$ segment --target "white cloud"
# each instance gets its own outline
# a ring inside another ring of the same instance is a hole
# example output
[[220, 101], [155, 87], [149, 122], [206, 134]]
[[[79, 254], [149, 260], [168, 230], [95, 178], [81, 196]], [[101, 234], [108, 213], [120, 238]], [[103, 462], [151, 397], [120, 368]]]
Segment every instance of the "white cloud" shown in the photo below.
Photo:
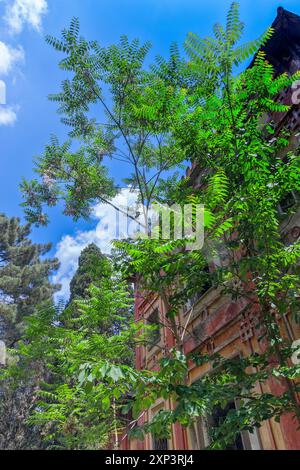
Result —
[[11, 71], [13, 67], [16, 63], [24, 60], [24, 52], [22, 47], [20, 46], [17, 48], [10, 47], [10, 46], [1, 41], [0, 42], [0, 76], [2, 76], [6, 75], [11, 72]]
[[[17, 48], [13, 48], [1, 41], [0, 42], [0, 77], [6, 76], [13, 70], [15, 65], [19, 62], [24, 60], [24, 52], [21, 46]], [[7, 106], [6, 99], [6, 85], [4, 81], [0, 79], [0, 126], [5, 126], [14, 124], [17, 118], [17, 107]]]
[[17, 118], [17, 115], [15, 111], [12, 107], [8, 107], [0, 105], [0, 126], [2, 126], [13, 125], [15, 122]]
[[[47, 12], [48, 7], [47, 0], [0, 0], [0, 1], [5, 3], [4, 21], [8, 27], [8, 33], [15, 34], [21, 33], [25, 25], [29, 25], [35, 30], [40, 31], [41, 27], [42, 18]], [[15, 48], [1, 41], [0, 42], [0, 78], [9, 74], [14, 71], [14, 67], [18, 62], [23, 61], [25, 56], [23, 48], [19, 46]], [[16, 111], [16, 107], [6, 106], [5, 97], [5, 92], [6, 88], [2, 86], [4, 82], [0, 80], [0, 125], [13, 125], [17, 118]]]
[[20, 33], [23, 29], [24, 25], [28, 24], [34, 29], [38, 31], [41, 29], [42, 18], [47, 12], [48, 6], [46, 0], [14, 0], [8, 2], [7, 5], [5, 15], [5, 20], [8, 25], [9, 29], [11, 33], [16, 34]]
[[4, 81], [0, 80], [0, 105], [5, 105], [6, 103], [6, 85]]
[[[93, 230], [85, 231], [79, 231], [74, 235], [65, 235], [57, 245], [55, 256], [60, 260], [60, 267], [57, 273], [53, 278], [53, 282], [63, 285], [61, 291], [56, 294], [56, 299], [62, 298], [67, 301], [69, 294], [69, 284], [78, 266], [78, 259], [82, 250], [91, 243], [95, 243], [100, 248], [103, 253], [109, 254], [112, 246], [111, 243], [116, 237], [118, 232], [116, 228], [117, 223], [116, 212], [111, 206], [102, 203], [98, 203], [93, 209], [93, 214], [98, 222], [96, 226]], [[125, 188], [111, 201], [115, 206], [121, 209], [126, 209], [128, 205], [131, 207], [135, 206], [136, 194]]]

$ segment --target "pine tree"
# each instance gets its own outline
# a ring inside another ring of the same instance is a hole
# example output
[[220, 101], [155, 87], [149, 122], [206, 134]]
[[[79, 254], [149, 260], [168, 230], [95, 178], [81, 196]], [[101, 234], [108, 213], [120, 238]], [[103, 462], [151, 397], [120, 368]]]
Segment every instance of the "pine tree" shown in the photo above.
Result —
[[[25, 318], [34, 317], [37, 313], [37, 308], [51, 301], [52, 295], [58, 287], [50, 283], [49, 276], [59, 266], [56, 259], [41, 259], [49, 250], [51, 245], [47, 244], [43, 245], [33, 244], [29, 238], [30, 232], [30, 225], [21, 226], [19, 218], [10, 218], [0, 213], [0, 337], [8, 348], [16, 347], [16, 342], [22, 335]], [[26, 376], [26, 367], [17, 355], [18, 366], [20, 370], [20, 376], [17, 382], [8, 377], [1, 381], [0, 398], [0, 449], [36, 449], [42, 446], [38, 427], [27, 425], [27, 419], [35, 406], [40, 381], [45, 378], [45, 372], [40, 362], [30, 364], [32, 375], [29, 380]]]
[[102, 254], [100, 249], [93, 243], [85, 248], [81, 253], [79, 260], [79, 266], [70, 284], [70, 298], [69, 303], [76, 299], [84, 299], [87, 295], [87, 290], [92, 283], [97, 283], [104, 275], [108, 275], [111, 271], [110, 265], [106, 256]]
[[19, 219], [15, 217], [9, 218], [3, 214], [0, 214], [0, 316], [1, 330], [0, 328], [1, 339], [4, 339], [10, 347], [18, 337], [20, 331], [22, 330], [24, 318], [33, 314], [37, 306], [47, 301], [51, 300], [53, 294], [58, 287], [50, 283], [49, 277], [53, 271], [57, 269], [59, 262], [55, 259], [41, 259], [51, 248], [51, 244], [34, 244], [29, 240], [30, 230], [30, 225], [21, 225]]

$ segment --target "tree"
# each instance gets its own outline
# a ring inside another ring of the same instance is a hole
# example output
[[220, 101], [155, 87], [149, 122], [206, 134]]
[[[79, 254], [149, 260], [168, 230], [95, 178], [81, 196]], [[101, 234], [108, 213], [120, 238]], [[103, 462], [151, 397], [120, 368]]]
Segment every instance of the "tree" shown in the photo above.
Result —
[[104, 276], [108, 276], [110, 272], [111, 268], [110, 264], [106, 256], [102, 254], [100, 249], [93, 243], [92, 243], [83, 250], [79, 258], [79, 265], [77, 270], [70, 283], [70, 296], [69, 303], [76, 299], [84, 299], [87, 295], [87, 291], [91, 284], [95, 284]]
[[[45, 207], [56, 205], [60, 200], [64, 205], [64, 213], [71, 216], [75, 219], [89, 216], [92, 204], [96, 201], [106, 202], [119, 210], [111, 201], [117, 190], [113, 181], [108, 177], [105, 161], [108, 157], [124, 167], [124, 184], [138, 190], [139, 200], [143, 207], [141, 222], [146, 228], [147, 224], [147, 212], [155, 194], [160, 191], [158, 183], [162, 176], [171, 175], [186, 158], [181, 149], [172, 144], [171, 131], [174, 122], [180, 119], [181, 112], [185, 105], [185, 89], [177, 86], [176, 71], [179, 65], [179, 53], [175, 44], [171, 49], [171, 56], [169, 62], [160, 57], [149, 71], [143, 65], [150, 48], [149, 42], [141, 46], [137, 38], [130, 42], [126, 36], [121, 36], [119, 44], [103, 48], [95, 41], [88, 41], [79, 35], [79, 20], [74, 18], [69, 29], [63, 30], [61, 40], [47, 36], [46, 42], [65, 55], [60, 64], [60, 68], [69, 73], [71, 78], [65, 79], [58, 94], [50, 95], [50, 100], [59, 103], [59, 113], [63, 115], [62, 122], [71, 128], [69, 141], [61, 145], [55, 137], [51, 138], [50, 144], [45, 147], [45, 152], [36, 163], [36, 172], [41, 178], [22, 182], [21, 187], [24, 199], [25, 214], [31, 223], [46, 224], [48, 220]], [[90, 108], [94, 110], [95, 115], [91, 117]]]
[[[132, 307], [132, 300], [128, 295], [127, 285], [116, 277], [106, 275], [98, 280], [98, 287], [90, 287], [87, 300], [73, 300], [77, 304], [76, 317], [68, 317], [68, 322], [61, 321], [61, 313], [54, 309], [49, 308], [28, 319], [26, 333], [18, 347], [18, 354], [23, 362], [23, 366], [30, 378], [32, 369], [31, 365], [41, 361], [48, 373], [48, 377], [37, 392], [38, 400], [28, 422], [42, 429], [48, 449], [98, 449], [117, 446], [124, 423], [121, 413], [121, 407], [131, 389], [132, 380], [127, 380], [127, 376], [134, 377], [135, 373], [132, 366], [135, 339], [138, 335], [139, 327], [121, 315], [123, 311], [129, 312]], [[7, 376], [18, 382], [21, 371], [17, 364], [6, 371]], [[107, 325], [117, 325], [119, 328], [108, 328]]]
[[[3, 383], [7, 384], [6, 391], [1, 400], [0, 441], [0, 448], [39, 448], [96, 449], [117, 445], [124, 422], [120, 411], [122, 404], [130, 390], [132, 381], [127, 381], [120, 385], [119, 380], [124, 377], [124, 371], [133, 375], [132, 367], [135, 341], [139, 327], [133, 323], [133, 302], [127, 283], [121, 282], [117, 274], [113, 274], [112, 261], [102, 253], [93, 243], [83, 250], [72, 287], [71, 302], [64, 310], [54, 306], [37, 307], [35, 314], [26, 318], [24, 331], [21, 339], [15, 345], [14, 358], [2, 372]], [[89, 370], [89, 383], [84, 382], [85, 374]], [[78, 285], [85, 289], [77, 289]]]
[[[8, 351], [8, 362], [14, 363], [16, 359], [16, 343], [23, 335], [26, 319], [36, 315], [38, 307], [51, 303], [53, 294], [59, 287], [50, 283], [49, 275], [58, 267], [58, 260], [42, 258], [50, 249], [50, 245], [41, 245], [33, 244], [29, 238], [30, 232], [30, 225], [21, 226], [18, 218], [9, 218], [0, 213], [0, 318], [1, 328], [0, 333]], [[24, 380], [22, 362], [19, 362], [20, 372], [19, 381], [14, 381], [6, 377], [1, 381], [0, 400], [0, 449], [40, 448], [42, 445], [40, 436], [36, 427], [28, 425], [26, 421], [35, 406], [36, 398], [36, 392], [44, 372], [39, 363], [31, 364], [33, 374], [30, 381]]]
[[28, 237], [30, 234], [30, 225], [21, 226], [18, 218], [9, 218], [2, 214], [0, 216], [0, 318], [4, 322], [5, 326], [3, 334], [3, 339], [11, 346], [18, 337], [22, 329], [24, 318], [33, 314], [37, 305], [51, 301], [53, 293], [57, 290], [59, 286], [51, 284], [49, 277], [58, 267], [58, 261], [55, 259], [41, 259], [49, 250], [51, 246], [50, 244], [45, 245], [33, 244]]
[[[290, 151], [288, 130], [275, 133], [276, 125], [264, 117], [274, 112], [285, 112], [290, 108], [276, 101], [278, 94], [299, 78], [299, 72], [292, 76], [284, 74], [275, 78], [273, 69], [261, 51], [257, 52], [253, 66], [237, 76], [233, 68], [253, 53], [253, 45], [235, 46], [242, 34], [243, 26], [239, 19], [237, 4], [233, 4], [229, 12], [225, 29], [218, 25], [214, 28], [215, 37], [202, 40], [193, 34], [189, 35], [185, 44], [191, 66], [204, 78], [198, 89], [194, 87], [189, 94], [194, 108], [187, 110], [174, 134], [178, 147], [189, 148], [203, 172], [201, 188], [196, 193], [186, 180], [184, 191], [177, 191], [177, 203], [205, 204], [205, 220], [206, 238], [203, 250], [187, 251], [185, 240], [170, 242], [146, 240], [130, 244], [118, 243], [121, 249], [133, 261], [125, 266], [126, 275], [137, 271], [141, 274], [140, 287], [157, 293], [165, 300], [167, 316], [177, 342], [176, 347], [162, 362], [156, 381], [137, 387], [136, 416], [149, 405], [149, 395], [154, 403], [159, 396], [170, 395], [177, 405], [174, 411], [162, 412], [142, 429], [136, 428], [136, 435], [141, 436], [143, 432], [156, 432], [167, 436], [171, 424], [178, 421], [187, 426], [195, 417], [213, 413], [216, 407], [226, 408], [227, 404], [236, 399], [240, 400], [239, 410], [231, 410], [224, 422], [213, 432], [211, 448], [225, 448], [230, 445], [239, 431], [253, 429], [272, 417], [279, 421], [282, 415], [289, 412], [293, 413], [296, 423], [300, 421], [299, 387], [295, 381], [300, 375], [299, 366], [291, 365], [290, 360], [293, 351], [292, 340], [283, 318], [288, 313], [299, 321], [299, 241], [286, 246], [281, 234], [283, 218], [278, 211], [278, 205], [290, 192], [299, 190], [299, 148]], [[234, 300], [244, 299], [248, 312], [253, 312], [263, 333], [261, 352], [232, 361], [218, 356], [196, 354], [185, 357], [176, 319], [182, 304], [208, 280]], [[189, 359], [197, 364], [209, 362], [215, 370], [214, 374], [205, 377], [190, 386], [186, 385]], [[268, 393], [257, 394], [255, 387], [256, 383], [267, 384], [270, 377], [285, 385], [281, 397]], [[203, 270], [208, 261], [221, 253], [224, 260], [210, 273]], [[296, 205], [288, 212], [291, 217], [298, 210]], [[271, 33], [264, 35], [264, 42]]]
[[[39, 387], [38, 381], [31, 380], [31, 382], [25, 381], [19, 376], [15, 383], [10, 379], [9, 381], [5, 376], [6, 381], [1, 381], [0, 402], [0, 450], [35, 450], [44, 448], [44, 444], [42, 439], [41, 430], [38, 426], [30, 425], [27, 420], [29, 419], [36, 406], [37, 398], [37, 391]], [[0, 369], [0, 377], [2, 371]], [[40, 374], [40, 370], [37, 372]]]
[[[80, 301], [89, 301], [91, 298], [91, 292], [90, 288], [93, 286], [96, 288], [102, 285], [103, 280], [112, 276], [114, 271], [113, 266], [113, 255], [109, 256], [102, 254], [100, 249], [93, 243], [84, 248], [79, 258], [79, 266], [70, 283], [70, 298], [66, 307], [61, 313], [60, 319], [66, 326], [70, 320], [70, 327], [75, 328], [76, 326], [75, 318], [80, 316]], [[133, 308], [128, 308], [118, 312], [123, 315], [121, 323], [115, 317], [108, 318], [99, 325], [97, 329], [98, 333], [102, 329], [105, 334], [113, 334], [118, 332], [125, 324], [125, 318], [129, 323], [133, 318]], [[132, 289], [130, 283], [127, 287], [129, 299], [132, 295]]]
[[[87, 214], [92, 202], [112, 194], [101, 186], [105, 172], [98, 162], [106, 155], [124, 160], [133, 167], [133, 176], [127, 180], [134, 188], [138, 188], [140, 200], [146, 208], [144, 220], [147, 226], [147, 209], [155, 197], [161, 202], [204, 204], [205, 244], [201, 250], [189, 251], [186, 246], [191, 240], [141, 240], [117, 243], [126, 279], [138, 274], [141, 289], [157, 293], [165, 302], [168, 326], [176, 339], [176, 348], [162, 360], [159, 371], [135, 371], [120, 367], [114, 378], [119, 385], [126, 379], [121, 397], [129, 390], [134, 391], [131, 406], [137, 423], [142, 410], [148, 409], [159, 397], [171, 397], [176, 406], [175, 410], [161, 412], [143, 428], [135, 427], [132, 433], [141, 438], [145, 432], [168, 436], [172, 422], [179, 422], [187, 426], [198, 416], [212, 413], [217, 406], [226, 407], [231, 400], [239, 397], [240, 409], [232, 411], [214, 433], [211, 448], [225, 448], [239, 431], [252, 429], [271, 417], [279, 419], [285, 412], [292, 412], [299, 422], [300, 413], [297, 395], [299, 388], [293, 380], [299, 376], [299, 366], [291, 366], [288, 359], [293, 351], [290, 339], [279, 327], [277, 318], [289, 312], [296, 318], [299, 307], [299, 242], [285, 247], [280, 235], [281, 219], [277, 209], [279, 202], [291, 192], [299, 189], [299, 150], [288, 151], [288, 133], [283, 131], [276, 135], [274, 123], [264, 119], [271, 112], [285, 112], [289, 107], [276, 102], [277, 94], [299, 78], [299, 73], [289, 77], [284, 74], [274, 78], [274, 71], [259, 49], [273, 33], [269, 31], [258, 40], [246, 45], [238, 45], [244, 29], [238, 14], [238, 5], [233, 3], [228, 13], [226, 27], [215, 25], [214, 36], [203, 40], [192, 34], [188, 36], [185, 46], [189, 61], [181, 59], [177, 49], [173, 48], [169, 62], [162, 59], [147, 72], [142, 63], [148, 48], [123, 38], [120, 45], [104, 49], [79, 37], [77, 20], [72, 22], [70, 30], [63, 31], [63, 40], [47, 39], [55, 48], [67, 54], [60, 67], [73, 73], [73, 80], [63, 82], [62, 92], [53, 98], [60, 102], [65, 123], [72, 126], [71, 136], [82, 137], [83, 147], [76, 153], [53, 142], [37, 165], [37, 171], [44, 176], [42, 182], [22, 183], [29, 220], [44, 222], [43, 206], [54, 203], [59, 196], [65, 201], [65, 212], [77, 217]], [[265, 329], [265, 348], [261, 353], [233, 361], [217, 356], [185, 356], [178, 321], [178, 312], [186, 300], [208, 281], [233, 298], [247, 300], [247, 309], [260, 314], [259, 324]], [[176, 168], [187, 159], [192, 160], [204, 169], [201, 188], [195, 191], [189, 181], [181, 181], [175, 177], [164, 181], [164, 171]], [[187, 385], [188, 361], [209, 362], [215, 367], [215, 374], [203, 378], [191, 386]], [[285, 384], [285, 392], [279, 397], [266, 393], [256, 395], [255, 383], [267, 383], [269, 378], [276, 378]], [[103, 125], [87, 117], [90, 104], [102, 104], [108, 120]], [[92, 397], [98, 386], [91, 386], [90, 368], [83, 367], [80, 384], [87, 387], [87, 396]], [[225, 261], [210, 273], [205, 269], [208, 259], [219, 253], [222, 248]], [[236, 74], [236, 67], [257, 52], [253, 66], [240, 74]], [[110, 367], [98, 370], [95, 376], [104, 380], [112, 371]], [[104, 99], [100, 84], [111, 92], [110, 99]], [[110, 386], [101, 390], [108, 395], [105, 401], [110, 401]]]

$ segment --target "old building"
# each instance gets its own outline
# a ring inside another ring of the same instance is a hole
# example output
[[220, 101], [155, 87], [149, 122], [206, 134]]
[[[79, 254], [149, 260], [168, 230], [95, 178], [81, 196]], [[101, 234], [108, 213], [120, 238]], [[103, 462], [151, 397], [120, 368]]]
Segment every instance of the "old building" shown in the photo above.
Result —
[[[242, 299], [235, 302], [230, 298], [225, 296], [220, 289], [208, 288], [191, 301], [180, 314], [180, 320], [193, 334], [184, 336], [184, 352], [198, 351], [210, 353], [219, 352], [225, 357], [230, 358], [240, 355], [247, 356], [255, 351], [260, 352], [262, 347], [255, 327], [256, 313], [250, 312], [246, 309], [247, 301]], [[300, 69], [300, 17], [280, 7], [276, 18], [272, 26], [275, 31], [271, 39], [264, 48], [269, 62], [273, 64], [277, 73], [287, 72], [292, 73]], [[279, 424], [272, 420], [263, 423], [261, 428], [254, 433], [242, 432], [231, 447], [235, 449], [300, 449], [300, 434], [291, 415], [284, 415]], [[209, 443], [208, 428], [230, 409], [239, 405], [233, 402], [228, 405], [228, 410], [216, 410], [215, 416], [200, 419], [188, 430], [176, 424], [173, 428], [172, 438], [168, 441], [156, 439], [149, 435], [144, 442], [123, 440], [123, 447], [134, 449], [204, 449]], [[137, 368], [155, 369], [161, 356], [174, 345], [174, 339], [168, 328], [162, 327], [154, 338], [151, 346], [138, 348], [136, 352], [136, 362]], [[154, 323], [165, 320], [164, 304], [161, 299], [154, 296], [146, 297], [136, 288], [135, 317], [137, 321], [142, 319]], [[291, 97], [294, 90], [285, 90], [278, 99], [282, 102], [293, 105], [287, 113], [274, 114], [268, 118], [276, 121], [278, 131], [284, 126], [293, 131], [294, 136], [290, 145], [294, 146], [300, 127], [300, 105], [292, 103]], [[300, 237], [300, 212], [285, 224], [283, 236], [289, 244]], [[170, 409], [174, 404], [162, 400], [141, 416], [140, 423], [147, 421], [162, 408]], [[289, 317], [279, 320], [284, 322], [292, 340], [300, 339], [300, 328]], [[204, 374], [210, 373], [210, 365], [198, 367], [194, 366], [189, 372], [189, 380], [191, 384]], [[201, 182], [201, 168], [194, 164], [187, 173], [196, 188]], [[284, 201], [279, 209], [282, 213], [297, 201], [298, 195], [293, 193]], [[274, 381], [265, 386], [274, 394], [280, 394], [283, 390], [278, 381]], [[262, 391], [261, 385], [257, 385], [258, 391]]]

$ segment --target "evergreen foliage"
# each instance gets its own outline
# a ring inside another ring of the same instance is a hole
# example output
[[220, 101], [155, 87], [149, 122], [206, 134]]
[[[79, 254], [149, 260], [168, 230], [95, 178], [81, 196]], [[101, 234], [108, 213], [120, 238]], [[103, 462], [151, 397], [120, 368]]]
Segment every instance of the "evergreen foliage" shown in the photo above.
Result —
[[40, 382], [45, 375], [45, 371], [41, 365], [41, 360], [31, 363], [31, 376], [29, 381], [23, 377], [26, 370], [25, 364], [17, 357], [16, 343], [23, 337], [27, 318], [33, 318], [37, 313], [37, 308], [42, 306], [51, 305], [53, 293], [60, 287], [51, 283], [50, 276], [58, 268], [58, 260], [44, 257], [51, 248], [50, 244], [41, 245], [33, 244], [29, 238], [30, 232], [30, 225], [21, 225], [18, 218], [10, 218], [0, 213], [0, 338], [6, 345], [7, 352], [6, 359], [8, 367], [14, 368], [17, 361], [20, 372], [17, 380], [5, 375], [1, 381], [0, 392], [0, 448], [8, 450], [32, 449], [43, 448], [42, 438], [37, 427], [28, 425], [27, 420], [36, 405], [36, 395]]
[[37, 305], [51, 301], [53, 293], [59, 288], [51, 283], [49, 278], [58, 266], [58, 260], [43, 258], [51, 248], [51, 244], [40, 245], [32, 243], [29, 238], [30, 232], [30, 225], [21, 226], [18, 218], [8, 218], [4, 214], [0, 214], [0, 317], [5, 325], [2, 339], [6, 340], [10, 346], [18, 337], [22, 328], [24, 318], [33, 314]]
[[85, 248], [81, 253], [79, 259], [79, 265], [77, 270], [70, 283], [70, 296], [69, 303], [76, 299], [84, 299], [87, 295], [87, 290], [91, 284], [95, 284], [102, 279], [101, 278], [110, 274], [111, 267], [107, 257], [101, 253], [101, 250], [93, 243]]

